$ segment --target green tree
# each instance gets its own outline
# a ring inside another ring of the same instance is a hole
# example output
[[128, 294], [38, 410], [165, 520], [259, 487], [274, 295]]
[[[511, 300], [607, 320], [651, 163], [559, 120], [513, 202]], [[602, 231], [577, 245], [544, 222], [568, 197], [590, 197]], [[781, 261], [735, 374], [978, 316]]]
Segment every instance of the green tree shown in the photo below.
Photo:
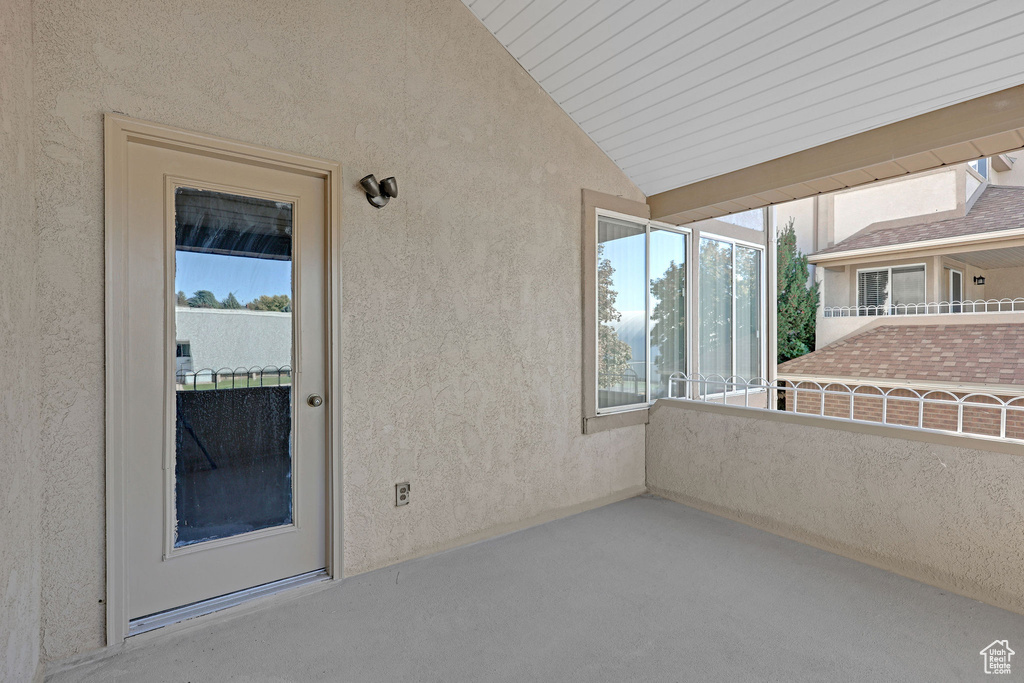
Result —
[[178, 291], [176, 297], [176, 306], [188, 306], [188, 300], [184, 292], [185, 291]]
[[819, 300], [819, 288], [816, 282], [808, 286], [809, 273], [808, 258], [797, 247], [794, 225], [795, 219], [791, 217], [786, 225], [779, 230], [777, 245], [778, 333], [778, 359], [780, 363], [803, 355], [814, 350], [816, 317]]
[[628, 368], [632, 355], [630, 345], [619, 338], [612, 324], [621, 320], [621, 314], [615, 307], [617, 293], [612, 287], [612, 276], [614, 272], [610, 260], [600, 258], [603, 254], [603, 245], [598, 245], [598, 314], [599, 318], [598, 335], [598, 368], [599, 384], [601, 388], [608, 388], [619, 381], [619, 377], [625, 373]]
[[652, 359], [652, 369], [661, 375], [665, 384], [671, 374], [684, 369], [687, 330], [685, 301], [686, 291], [686, 264], [678, 264], [672, 260], [662, 277], [651, 281], [651, 295], [656, 302], [652, 311], [651, 346], [657, 347], [658, 356]]
[[241, 309], [244, 307], [242, 305], [235, 296], [233, 292], [229, 292], [229, 293], [225, 299], [222, 303], [222, 307], [225, 309]]
[[197, 290], [191, 298], [187, 299], [187, 303], [190, 307], [197, 308], [221, 308], [221, 304], [210, 290]]
[[263, 311], [286, 312], [291, 312], [291, 301], [288, 295], [283, 294], [281, 295], [263, 295], [252, 301], [246, 306], [249, 310]]

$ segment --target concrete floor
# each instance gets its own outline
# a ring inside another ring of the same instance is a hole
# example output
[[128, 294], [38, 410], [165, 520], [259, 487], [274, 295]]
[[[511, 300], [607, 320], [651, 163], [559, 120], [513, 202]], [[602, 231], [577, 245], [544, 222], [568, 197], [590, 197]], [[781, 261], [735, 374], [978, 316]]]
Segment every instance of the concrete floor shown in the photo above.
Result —
[[979, 651], [998, 637], [1021, 652], [1020, 675], [1024, 673], [1024, 617], [661, 499], [643, 496], [481, 543], [350, 578], [328, 588], [285, 598], [247, 612], [139, 640], [115, 656], [52, 676], [52, 681], [522, 681], [713, 681], [781, 680], [934, 681], [984, 679]]

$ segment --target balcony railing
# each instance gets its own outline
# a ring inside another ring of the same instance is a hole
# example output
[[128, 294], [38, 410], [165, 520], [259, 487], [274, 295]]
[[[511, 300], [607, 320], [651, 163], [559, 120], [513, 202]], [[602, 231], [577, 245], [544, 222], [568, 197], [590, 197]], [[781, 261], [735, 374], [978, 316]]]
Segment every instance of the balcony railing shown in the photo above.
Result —
[[997, 299], [923, 303], [869, 306], [827, 306], [822, 309], [825, 318], [842, 317], [854, 317], [896, 315], [933, 315], [1024, 311], [1024, 298], [1006, 299]]
[[[771, 411], [796, 413], [852, 422], [906, 427], [926, 431], [1024, 443], [1024, 396], [1001, 396], [985, 393], [965, 393], [961, 395], [945, 390], [918, 390], [902, 387], [886, 388], [870, 385], [823, 384], [811, 381], [768, 381], [762, 378], [747, 380], [740, 377], [675, 373], [670, 377], [669, 398], [741, 406]], [[768, 393], [767, 408], [764, 399], [764, 393]]]
[[206, 368], [195, 371], [179, 370], [174, 374], [178, 390], [193, 391], [252, 388], [290, 385], [292, 377], [291, 367], [287, 365], [280, 366], [246, 367], [232, 368], [225, 367], [220, 369]]

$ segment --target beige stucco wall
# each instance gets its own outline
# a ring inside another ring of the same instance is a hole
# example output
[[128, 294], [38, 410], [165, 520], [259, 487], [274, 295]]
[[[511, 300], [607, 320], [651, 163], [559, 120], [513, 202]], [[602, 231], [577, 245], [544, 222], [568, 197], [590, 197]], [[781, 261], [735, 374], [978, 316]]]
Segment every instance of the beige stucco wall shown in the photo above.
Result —
[[1011, 299], [1024, 298], [1024, 267], [993, 269], [984, 272], [986, 283], [983, 289], [985, 298], [992, 299]]
[[[102, 112], [109, 111], [340, 161], [343, 165], [344, 571], [360, 572], [468, 539], [542, 514], [644, 486], [644, 426], [581, 435], [580, 188], [643, 199], [642, 194], [576, 126], [458, 0], [370, 0], [358, 3], [291, 3], [287, 7], [269, 0], [185, 0], [173, 3], [35, 1], [41, 250], [41, 321], [45, 334], [43, 446], [47, 454], [44, 529], [43, 626], [45, 658], [61, 658], [104, 644], [103, 274]], [[360, 176], [397, 176], [402, 195], [381, 211], [370, 206], [356, 185]], [[393, 507], [393, 484], [412, 481], [412, 505]]]
[[35, 282], [36, 243], [33, 188], [34, 178], [32, 111], [32, 43], [31, 4], [29, 0], [10, 0], [0, 3], [0, 251], [4, 265], [0, 286], [0, 348], [4, 348], [0, 389], [0, 681], [28, 681], [36, 674], [39, 657], [40, 627], [40, 497], [38, 431], [39, 377], [39, 339], [34, 322], [36, 311]]
[[820, 419], [662, 400], [652, 409], [647, 432], [647, 482], [652, 492], [1017, 612], [1024, 610], [1024, 448], [1002, 444], [1003, 452], [965, 446], [964, 441], [947, 437], [916, 439], [892, 436], [899, 429], [829, 421], [825, 427], [812, 426]]
[[915, 216], [919, 216], [926, 220], [929, 214], [956, 210], [958, 206], [957, 173], [955, 168], [943, 171], [869, 185], [862, 188], [834, 193], [834, 207], [833, 240], [837, 243], [874, 223]]

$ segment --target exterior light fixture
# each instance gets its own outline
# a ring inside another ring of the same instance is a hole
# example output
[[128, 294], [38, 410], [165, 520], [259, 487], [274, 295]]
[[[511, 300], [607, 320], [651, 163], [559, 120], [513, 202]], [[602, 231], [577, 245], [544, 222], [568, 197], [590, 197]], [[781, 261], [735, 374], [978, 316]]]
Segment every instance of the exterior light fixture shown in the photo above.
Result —
[[398, 189], [396, 177], [390, 177], [378, 182], [374, 175], [370, 174], [360, 180], [360, 184], [366, 194], [368, 202], [376, 208], [381, 208], [387, 204], [390, 199], [398, 196]]
[[982, 286], [985, 285], [986, 280], [984, 276], [974, 276], [973, 280], [974, 284]]

